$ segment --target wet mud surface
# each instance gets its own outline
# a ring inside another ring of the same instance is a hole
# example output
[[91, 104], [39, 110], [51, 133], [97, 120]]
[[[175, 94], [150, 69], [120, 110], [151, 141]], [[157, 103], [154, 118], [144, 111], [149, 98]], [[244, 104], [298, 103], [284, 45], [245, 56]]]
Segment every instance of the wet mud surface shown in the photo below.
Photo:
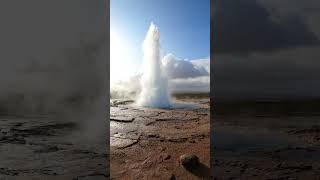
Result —
[[86, 179], [105, 179], [109, 176], [106, 171], [106, 164], [107, 158], [105, 143], [100, 144], [93, 142], [89, 144], [80, 140], [81, 135], [79, 135], [80, 131], [78, 125], [74, 122], [62, 121], [52, 117], [44, 116], [16, 117], [14, 116], [2, 116], [0, 119], [0, 179], [8, 180], [15, 179], [21, 180], [30, 179], [40, 180], [45, 179], [79, 180]]
[[212, 144], [212, 165], [215, 180], [238, 179], [271, 180], [320, 180], [320, 116], [310, 116], [306, 115], [292, 116], [270, 116], [270, 113], [265, 116], [264, 115], [254, 116], [223, 116], [216, 116], [212, 118], [213, 125]]
[[[192, 179], [210, 179], [210, 172], [209, 168], [210, 160], [210, 147], [209, 98], [205, 99], [185, 99], [181, 101], [175, 101], [178, 108], [166, 109], [156, 109], [140, 108], [135, 106], [133, 101], [117, 100], [112, 100], [110, 111], [110, 170], [111, 179]], [[179, 161], [179, 157], [184, 154], [194, 154], [199, 158], [200, 164], [195, 167], [189, 168], [184, 168]]]

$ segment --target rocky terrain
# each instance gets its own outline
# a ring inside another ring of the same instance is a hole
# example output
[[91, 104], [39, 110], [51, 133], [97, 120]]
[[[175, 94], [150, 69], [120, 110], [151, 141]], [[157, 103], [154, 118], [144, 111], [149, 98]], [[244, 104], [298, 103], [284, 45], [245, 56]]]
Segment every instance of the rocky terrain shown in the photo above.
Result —
[[62, 120], [56, 117], [42, 116], [2, 116], [0, 119], [0, 179], [3, 180], [22, 180], [29, 179], [40, 180], [47, 179], [45, 180], [56, 179], [63, 180], [102, 179], [106, 179], [109, 175], [106, 170], [107, 157], [105, 140], [99, 142], [83, 140], [79, 126], [76, 122]]
[[[255, 109], [246, 109], [245, 113], [218, 113], [222, 111], [217, 111], [216, 115], [212, 118], [212, 125], [213, 129], [212, 140], [212, 166], [215, 180], [240, 179], [267, 180], [320, 180], [320, 117], [317, 113], [303, 112], [296, 113], [290, 109], [284, 113], [278, 112], [280, 106], [286, 108], [290, 107], [277, 104], [278, 108], [271, 108], [272, 112], [268, 111], [268, 105], [261, 109], [262, 111]], [[235, 107], [233, 112], [240, 109]]]
[[[175, 100], [176, 108], [168, 109], [157, 109], [139, 108], [135, 106], [133, 101], [127, 100], [112, 100], [110, 112], [110, 166], [110, 171], [111, 179], [173, 179], [210, 179], [210, 138], [209, 107], [209, 98], [198, 98], [194, 99], [188, 98]], [[185, 167], [180, 161], [190, 165]], [[198, 158], [192, 158], [194, 154]]]

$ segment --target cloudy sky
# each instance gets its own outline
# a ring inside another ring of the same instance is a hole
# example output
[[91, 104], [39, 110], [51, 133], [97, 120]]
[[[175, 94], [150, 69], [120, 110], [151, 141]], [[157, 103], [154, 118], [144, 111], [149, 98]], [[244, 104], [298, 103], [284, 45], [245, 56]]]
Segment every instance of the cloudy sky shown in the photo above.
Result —
[[284, 0], [280, 1], [274, 0], [226, 0], [222, 1], [216, 1], [212, 5], [213, 12], [211, 19], [213, 36], [211, 57], [212, 59], [211, 69], [212, 75], [211, 91], [216, 98], [294, 98], [315, 97], [320, 95], [320, 85], [319, 81], [320, 73], [320, 48], [319, 44], [320, 30], [320, 6], [317, 0], [300, 1], [298, 0]]
[[[161, 58], [163, 61], [165, 70], [168, 74], [170, 79], [170, 87], [174, 90], [181, 91], [185, 90], [202, 91], [209, 91], [209, 66], [210, 44], [210, 0], [204, 0], [200, 2], [196, 0], [190, 0], [186, 1], [182, 0], [138, 0], [134, 1], [128, 0], [111, 0], [110, 5], [110, 30], [111, 74], [111, 86], [120, 80], [124, 80], [141, 72], [143, 57], [142, 44], [151, 22], [154, 22], [158, 27], [160, 32]], [[207, 76], [206, 78], [201, 76]]]

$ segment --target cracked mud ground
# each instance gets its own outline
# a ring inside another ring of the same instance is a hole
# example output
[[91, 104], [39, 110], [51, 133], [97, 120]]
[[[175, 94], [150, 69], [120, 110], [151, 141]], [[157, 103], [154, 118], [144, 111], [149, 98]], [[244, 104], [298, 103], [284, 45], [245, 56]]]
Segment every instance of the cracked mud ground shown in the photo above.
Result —
[[105, 143], [100, 144], [92, 142], [90, 145], [75, 141], [77, 135], [75, 133], [79, 127], [75, 122], [70, 122], [60, 121], [55, 118], [44, 116], [16, 117], [14, 116], [2, 116], [0, 122], [0, 179], [3, 180], [20, 180], [31, 179], [40, 180], [44, 179], [48, 180], [53, 179], [65, 180], [98, 179], [105, 179], [108, 175], [106, 171], [106, 163], [107, 159]]
[[[193, 103], [195, 107], [187, 106], [183, 108], [169, 109], [157, 109], [139, 108], [135, 106], [133, 101], [125, 100], [112, 100], [110, 111], [110, 140], [111, 150], [110, 161], [111, 165], [110, 169], [111, 179], [192, 179], [210, 179], [209, 175], [210, 151], [209, 98], [200, 99], [182, 99], [174, 101], [183, 105], [185, 103]], [[201, 167], [195, 171], [187, 171], [179, 162], [179, 157], [184, 154], [194, 154], [198, 156], [201, 163]]]
[[[236, 108], [226, 110], [226, 114], [219, 113], [213, 116], [212, 157], [212, 165], [214, 173], [215, 180], [230, 180], [232, 179], [241, 180], [320, 180], [320, 117], [318, 112], [315, 113], [305, 112], [294, 113], [293, 111], [277, 112], [276, 104], [271, 106], [273, 111], [272, 113], [267, 111], [268, 105], [264, 104], [263, 112], [257, 111], [257, 105], [253, 105], [255, 109], [250, 109], [242, 113], [231, 113], [241, 108], [240, 105]], [[288, 104], [282, 107], [288, 108]], [[282, 106], [283, 102], [278, 104]]]

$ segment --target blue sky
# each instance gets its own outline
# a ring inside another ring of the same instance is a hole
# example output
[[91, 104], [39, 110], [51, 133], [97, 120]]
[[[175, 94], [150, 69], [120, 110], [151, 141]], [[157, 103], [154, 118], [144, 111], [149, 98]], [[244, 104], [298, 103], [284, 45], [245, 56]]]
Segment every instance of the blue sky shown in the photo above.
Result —
[[168, 53], [172, 53], [179, 58], [186, 59], [197, 59], [209, 57], [210, 52], [210, 0], [111, 0], [110, 5], [110, 21], [111, 31], [115, 32], [123, 41], [126, 46], [121, 46], [128, 50], [124, 53], [131, 57], [138, 65], [143, 58], [142, 43], [144, 39], [151, 21], [155, 23], [159, 27], [160, 33], [160, 39], [162, 56]]

